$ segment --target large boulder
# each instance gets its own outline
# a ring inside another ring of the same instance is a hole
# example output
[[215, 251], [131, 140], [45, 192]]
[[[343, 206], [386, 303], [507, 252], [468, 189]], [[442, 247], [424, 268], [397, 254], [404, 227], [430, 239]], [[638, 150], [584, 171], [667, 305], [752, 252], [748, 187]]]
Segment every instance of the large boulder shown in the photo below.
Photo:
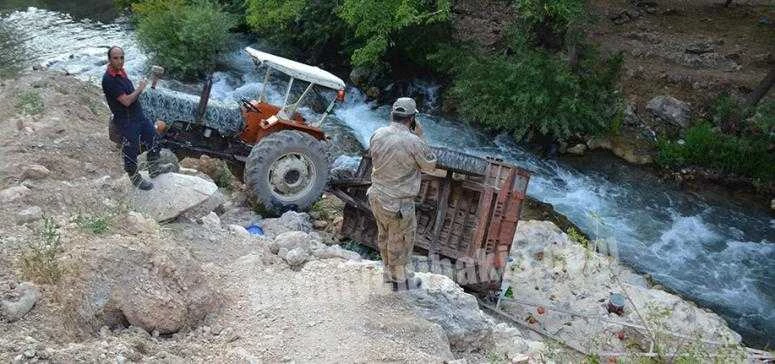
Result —
[[200, 265], [191, 255], [187, 249], [171, 245], [149, 245], [140, 239], [123, 236], [114, 236], [105, 240], [103, 245], [90, 249], [74, 249], [73, 260], [78, 262], [77, 274], [68, 275], [63, 283], [65, 302], [77, 327], [86, 332], [95, 332], [104, 325], [113, 328], [135, 325], [151, 332], [156, 331], [162, 334], [173, 333], [198, 322], [217, 307], [219, 296]]
[[[594, 247], [586, 248], [572, 239], [550, 221], [520, 221], [513, 243], [511, 254], [514, 262], [504, 275], [504, 281], [510, 286], [515, 298], [521, 301], [547, 305], [542, 308], [505, 299], [501, 304], [502, 308], [516, 317], [528, 318], [527, 322], [579, 347], [598, 346], [604, 351], [616, 351], [625, 350], [626, 340], [598, 340], [604, 335], [623, 331], [626, 327], [612, 322], [619, 320], [626, 322], [642, 322], [635, 307], [645, 316], [666, 315], [659, 323], [651, 323], [652, 327], [700, 339], [736, 343], [740, 343], [740, 336], [728, 328], [722, 318], [674, 295], [648, 286], [645, 279], [622, 266], [613, 257], [595, 253]], [[611, 297], [611, 292], [629, 296], [624, 305], [624, 312], [621, 318], [606, 310], [605, 304]], [[615, 247], [590, 241], [590, 245], [598, 245], [597, 250], [615, 253]], [[643, 330], [630, 328], [631, 333], [623, 335], [632, 338], [648, 334]], [[670, 346], [673, 341], [667, 341], [660, 344]], [[572, 315], [567, 312], [577, 312], [585, 315]]]
[[691, 109], [688, 103], [679, 100], [670, 96], [658, 96], [651, 99], [647, 104], [646, 109], [656, 118], [680, 127], [683, 128], [687, 128], [691, 120]]
[[215, 184], [198, 177], [175, 173], [167, 173], [156, 177], [152, 181], [154, 185], [153, 189], [146, 191], [131, 189], [129, 193], [129, 202], [132, 209], [147, 215], [159, 222], [174, 220], [180, 216], [192, 218], [204, 216], [219, 206], [223, 204], [224, 199]]
[[464, 292], [462, 288], [446, 276], [428, 273], [415, 273], [423, 282], [422, 289], [408, 291], [405, 297], [420, 317], [440, 325], [446, 334], [451, 347], [454, 351], [467, 352], [485, 347], [492, 339], [493, 321], [480, 310], [476, 298]]

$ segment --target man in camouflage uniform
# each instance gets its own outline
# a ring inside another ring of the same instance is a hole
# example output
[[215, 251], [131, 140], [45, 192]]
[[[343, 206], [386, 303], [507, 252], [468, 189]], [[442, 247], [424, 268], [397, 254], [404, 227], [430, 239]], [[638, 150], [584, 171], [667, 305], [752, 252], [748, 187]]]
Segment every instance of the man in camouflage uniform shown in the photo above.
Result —
[[384, 278], [386, 283], [391, 283], [394, 290], [420, 288], [421, 281], [412, 274], [409, 268], [410, 259], [414, 244], [416, 225], [414, 198], [419, 192], [421, 181], [421, 171], [432, 171], [435, 167], [436, 159], [422, 138], [422, 129], [415, 119], [417, 111], [415, 101], [410, 98], [399, 98], [393, 105], [391, 115], [392, 122], [388, 126], [378, 129], [372, 136], [370, 142], [370, 150], [373, 166], [371, 178], [372, 184], [368, 191], [369, 200], [378, 228], [378, 246], [385, 268]]

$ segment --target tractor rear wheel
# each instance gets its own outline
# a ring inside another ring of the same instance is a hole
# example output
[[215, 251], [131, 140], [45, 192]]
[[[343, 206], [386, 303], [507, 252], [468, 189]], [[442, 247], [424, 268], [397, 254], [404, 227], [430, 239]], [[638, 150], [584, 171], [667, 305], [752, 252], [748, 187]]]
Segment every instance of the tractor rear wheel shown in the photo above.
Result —
[[254, 145], [245, 163], [244, 174], [245, 182], [252, 196], [268, 211], [277, 214], [290, 210], [307, 210], [320, 198], [328, 180], [329, 168], [329, 154], [322, 143], [310, 135], [296, 130], [284, 130], [266, 136]]

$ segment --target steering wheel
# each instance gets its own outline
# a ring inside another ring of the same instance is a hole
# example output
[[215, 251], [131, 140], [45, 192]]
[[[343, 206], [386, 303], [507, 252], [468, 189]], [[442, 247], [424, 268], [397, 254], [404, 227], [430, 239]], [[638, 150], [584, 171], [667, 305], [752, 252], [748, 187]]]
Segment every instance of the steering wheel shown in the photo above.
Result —
[[260, 113], [261, 111], [256, 107], [247, 99], [243, 97], [244, 98], [240, 98], [241, 103], [248, 109]]

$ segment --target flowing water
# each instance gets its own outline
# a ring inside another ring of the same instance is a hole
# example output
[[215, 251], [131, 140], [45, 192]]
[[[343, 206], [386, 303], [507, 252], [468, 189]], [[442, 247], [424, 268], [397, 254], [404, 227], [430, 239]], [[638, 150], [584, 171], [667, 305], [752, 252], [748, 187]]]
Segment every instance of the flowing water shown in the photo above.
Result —
[[[544, 160], [526, 151], [505, 135], [488, 135], [462, 123], [423, 113], [420, 118], [431, 144], [483, 156], [496, 155], [534, 172], [528, 191], [530, 196], [549, 203], [591, 235], [614, 244], [621, 260], [638, 271], [648, 273], [662, 285], [722, 315], [744, 337], [747, 344], [762, 347], [775, 345], [775, 221], [770, 212], [731, 198], [708, 193], [691, 193], [661, 184], [653, 175], [603, 154], [568, 160]], [[147, 58], [138, 47], [126, 22], [112, 20], [107, 10], [94, 18], [104, 21], [86, 19], [84, 14], [70, 16], [62, 12], [32, 8], [6, 10], [0, 17], [0, 75], [13, 73], [37, 64], [45, 64], [51, 69], [65, 70], [83, 79], [97, 83], [105, 69], [107, 47], [116, 44], [123, 46], [127, 56], [126, 68], [131, 77], [140, 77], [147, 67]], [[350, 140], [365, 147], [372, 132], [387, 123], [388, 107], [369, 104], [359, 92], [349, 89], [348, 100], [340, 106], [323, 128], [337, 140]], [[212, 98], [232, 99], [244, 96], [254, 98], [261, 88], [261, 78], [245, 55], [236, 51], [228, 57], [224, 70], [215, 74]], [[437, 86], [417, 81], [413, 88], [426, 91], [424, 111], [437, 110]], [[269, 99], [281, 103], [281, 85], [272, 85]], [[168, 86], [197, 93], [197, 86], [168, 82]], [[0, 0], [0, 11], [15, 8], [18, 4]], [[63, 9], [38, 3], [50, 9]], [[303, 109], [312, 118], [312, 110]]]

